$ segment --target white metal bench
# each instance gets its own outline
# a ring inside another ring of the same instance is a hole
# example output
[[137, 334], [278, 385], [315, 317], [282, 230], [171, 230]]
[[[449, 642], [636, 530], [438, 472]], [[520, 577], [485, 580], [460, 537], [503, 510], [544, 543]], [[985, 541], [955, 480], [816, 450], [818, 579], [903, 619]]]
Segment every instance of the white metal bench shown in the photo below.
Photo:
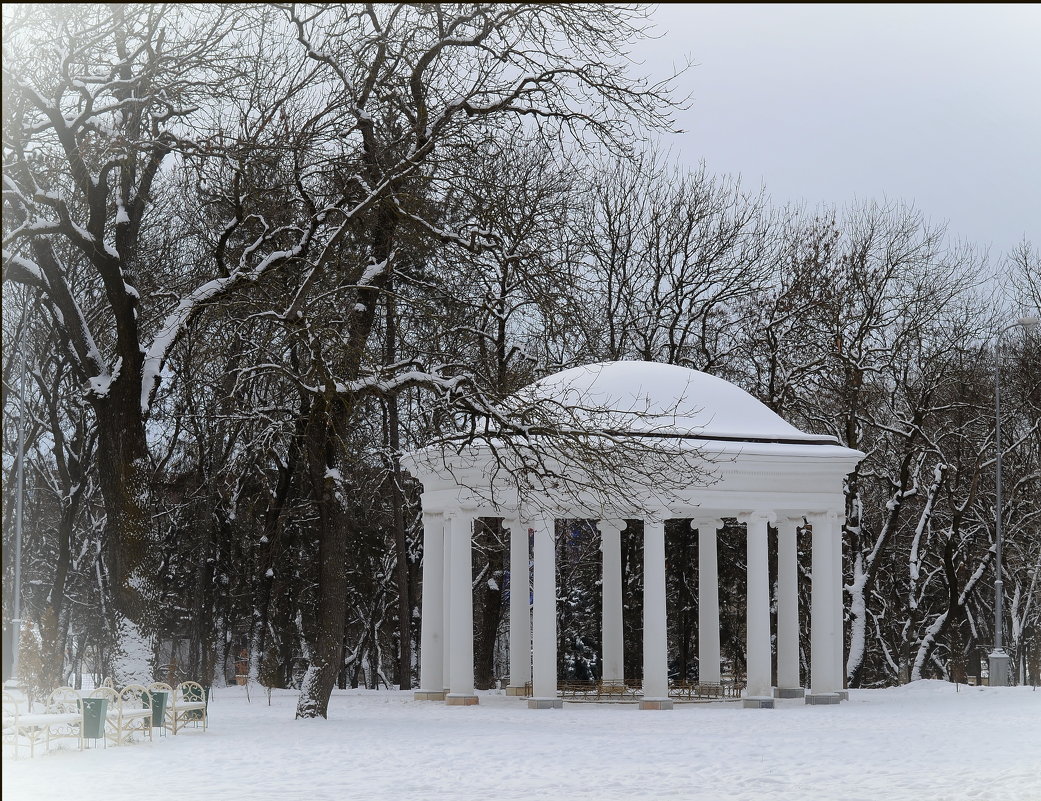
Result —
[[152, 741], [152, 717], [153, 711], [151, 693], [147, 688], [139, 684], [132, 684], [124, 687], [119, 696], [119, 721], [118, 728], [121, 738], [120, 742], [130, 742], [133, 732], [140, 732]]
[[107, 742], [119, 745], [131, 742], [135, 731], [152, 739], [152, 706], [150, 690], [139, 684], [133, 684], [125, 686], [120, 693], [109, 687], [100, 687], [90, 692], [89, 697], [108, 699], [105, 733]]
[[17, 760], [23, 737], [27, 741], [31, 756], [35, 756], [35, 744], [42, 738], [49, 750], [52, 737], [74, 737], [82, 750], [83, 714], [76, 691], [70, 688], [60, 688], [51, 693], [43, 711], [34, 711], [27, 707], [23, 710], [21, 701], [9, 692], [3, 691], [3, 710], [2, 727], [4, 740], [14, 746], [14, 755]]
[[166, 711], [166, 728], [175, 735], [189, 723], [201, 723], [204, 732], [208, 724], [206, 692], [200, 684], [190, 681], [180, 682], [175, 691], [165, 684], [157, 683], [150, 686], [154, 689], [169, 690], [170, 694], [169, 704]]

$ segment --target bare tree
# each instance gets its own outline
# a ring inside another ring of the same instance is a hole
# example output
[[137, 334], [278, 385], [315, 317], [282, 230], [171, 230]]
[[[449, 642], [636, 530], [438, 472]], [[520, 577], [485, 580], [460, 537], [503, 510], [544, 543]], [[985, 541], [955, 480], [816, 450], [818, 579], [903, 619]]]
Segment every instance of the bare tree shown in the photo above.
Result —
[[113, 631], [122, 658], [116, 664], [121, 679], [147, 675], [147, 628], [140, 588], [148, 579], [139, 573], [148, 543], [148, 453], [145, 426], [161, 363], [199, 297], [188, 295], [167, 320], [156, 324], [168, 297], [156, 284], [172, 277], [169, 267], [153, 273], [156, 240], [142, 237], [163, 186], [163, 165], [174, 152], [191, 146], [191, 124], [201, 102], [215, 92], [228, 73], [221, 59], [221, 42], [228, 36], [230, 12], [171, 6], [23, 7], [5, 20], [4, 79], [4, 278], [36, 288], [62, 331], [75, 376], [98, 426], [97, 465], [107, 513], [104, 545], [105, 565], [112, 595]]
[[[688, 174], [668, 166], [662, 155], [652, 151], [633, 161], [615, 161], [589, 182], [586, 213], [574, 219], [584, 233], [590, 264], [583, 277], [600, 307], [586, 319], [590, 324], [587, 336], [590, 350], [609, 359], [634, 358], [678, 364], [713, 372], [725, 365], [737, 339], [729, 335], [744, 309], [746, 301], [765, 288], [769, 273], [770, 226], [763, 195], [746, 193], [736, 180], [710, 176], [704, 166]], [[592, 321], [605, 320], [602, 329]]]

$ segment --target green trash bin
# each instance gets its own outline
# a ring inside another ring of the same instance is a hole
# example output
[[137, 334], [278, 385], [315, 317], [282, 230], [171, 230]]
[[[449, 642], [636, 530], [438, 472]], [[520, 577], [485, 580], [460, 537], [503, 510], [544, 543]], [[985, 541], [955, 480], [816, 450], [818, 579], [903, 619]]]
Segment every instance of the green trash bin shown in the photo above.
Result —
[[80, 701], [83, 711], [83, 739], [95, 739], [104, 738], [108, 698], [84, 698]]
[[[150, 692], [151, 698], [152, 718], [151, 727], [163, 727], [165, 719], [165, 711], [169, 697], [169, 692], [156, 690]], [[144, 692], [142, 695], [142, 701], [146, 700]]]

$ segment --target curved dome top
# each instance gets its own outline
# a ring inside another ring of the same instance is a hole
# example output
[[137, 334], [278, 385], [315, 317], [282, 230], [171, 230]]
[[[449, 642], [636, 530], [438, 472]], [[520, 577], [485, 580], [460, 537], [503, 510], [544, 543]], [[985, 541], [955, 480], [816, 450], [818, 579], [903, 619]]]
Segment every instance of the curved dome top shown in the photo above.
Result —
[[837, 444], [834, 437], [804, 433], [787, 422], [761, 402], [737, 386], [713, 375], [680, 366], [644, 361], [617, 361], [591, 364], [573, 368], [545, 377], [522, 389], [516, 396], [526, 402], [553, 402], [569, 410], [576, 420], [599, 429], [671, 436], [687, 436], [712, 439], [764, 442]]

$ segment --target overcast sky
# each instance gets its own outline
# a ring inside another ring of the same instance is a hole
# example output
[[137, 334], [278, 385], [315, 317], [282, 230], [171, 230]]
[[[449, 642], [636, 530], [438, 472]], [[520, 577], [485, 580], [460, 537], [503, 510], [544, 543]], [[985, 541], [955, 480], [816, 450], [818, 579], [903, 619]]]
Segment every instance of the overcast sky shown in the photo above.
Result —
[[999, 257], [1025, 236], [1041, 247], [1041, 5], [661, 5], [653, 15], [662, 38], [636, 48], [647, 75], [664, 75], [688, 56], [696, 63], [678, 82], [680, 91], [691, 94], [692, 108], [677, 117], [684, 133], [668, 140], [677, 156], [694, 165], [703, 159], [712, 171], [741, 174], [746, 184], [764, 184], [776, 203], [790, 200], [843, 205], [858, 199], [891, 197], [911, 202], [935, 222], [948, 221], [948, 233], [990, 247], [991, 257]]

